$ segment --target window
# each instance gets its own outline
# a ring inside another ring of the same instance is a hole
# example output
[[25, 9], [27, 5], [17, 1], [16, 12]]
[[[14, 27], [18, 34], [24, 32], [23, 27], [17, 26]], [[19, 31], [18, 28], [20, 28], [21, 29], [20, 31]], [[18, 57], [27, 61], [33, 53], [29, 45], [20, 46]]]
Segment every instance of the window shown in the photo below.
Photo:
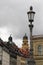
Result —
[[2, 51], [2, 47], [0, 45], [0, 53]]
[[1, 61], [2, 57], [0, 54], [0, 59]]
[[2, 65], [2, 60], [0, 60], [0, 65]]
[[2, 56], [0, 54], [0, 65], [2, 65]]
[[41, 45], [39, 45], [38, 48], [38, 55], [43, 55], [43, 46]]
[[0, 62], [1, 64], [2, 56], [2, 47], [0, 45]]

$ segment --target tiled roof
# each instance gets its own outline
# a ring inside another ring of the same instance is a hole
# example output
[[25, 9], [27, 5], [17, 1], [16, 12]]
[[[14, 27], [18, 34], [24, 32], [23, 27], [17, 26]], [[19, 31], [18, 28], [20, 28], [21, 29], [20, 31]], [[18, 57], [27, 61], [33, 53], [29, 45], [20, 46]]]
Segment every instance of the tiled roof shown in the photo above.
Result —
[[20, 50], [23, 54], [25, 58], [28, 58], [29, 56], [29, 50], [25, 50], [20, 48]]

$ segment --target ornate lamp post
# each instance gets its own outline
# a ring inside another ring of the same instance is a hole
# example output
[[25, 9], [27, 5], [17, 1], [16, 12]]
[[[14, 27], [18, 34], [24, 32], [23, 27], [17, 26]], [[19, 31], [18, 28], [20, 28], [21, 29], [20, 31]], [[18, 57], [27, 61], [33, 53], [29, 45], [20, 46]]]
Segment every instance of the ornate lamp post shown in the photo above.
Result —
[[27, 60], [28, 65], [35, 65], [35, 61], [33, 57], [33, 48], [32, 37], [32, 32], [33, 26], [32, 22], [34, 21], [34, 17], [35, 11], [34, 13], [33, 8], [34, 7], [30, 6], [30, 10], [31, 11], [27, 12], [29, 21], [30, 22], [29, 26], [30, 30], [30, 56]]
[[29, 21], [30, 22], [29, 26], [30, 30], [30, 54], [33, 55], [33, 49], [32, 38], [32, 32], [33, 26], [32, 22], [34, 21], [34, 16], [35, 12], [33, 11], [33, 7], [31, 5], [30, 10], [31, 11], [27, 12]]

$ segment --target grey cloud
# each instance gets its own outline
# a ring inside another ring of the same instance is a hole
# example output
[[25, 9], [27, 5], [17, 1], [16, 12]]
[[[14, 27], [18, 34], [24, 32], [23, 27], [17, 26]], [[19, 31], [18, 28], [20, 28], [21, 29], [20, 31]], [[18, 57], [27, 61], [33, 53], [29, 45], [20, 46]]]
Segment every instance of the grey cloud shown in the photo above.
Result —
[[[8, 33], [13, 35], [13, 37], [17, 39], [18, 38], [22, 39], [22, 38], [26, 32], [29, 38], [30, 33], [29, 32], [28, 23], [29, 25], [28, 21], [27, 12], [29, 9], [30, 5], [32, 5], [34, 9], [35, 12], [36, 10], [35, 19], [35, 20], [33, 24], [34, 24], [33, 33], [33, 35], [37, 34], [43, 34], [43, 6], [42, 8], [43, 4], [43, 1], [40, 0], [39, 3], [37, 0], [37, 2], [34, 0], [25, 0], [27, 1], [21, 0], [0, 0], [0, 27], [5, 27], [5, 25], [8, 29]], [[39, 32], [40, 32], [41, 33], [39, 33]]]

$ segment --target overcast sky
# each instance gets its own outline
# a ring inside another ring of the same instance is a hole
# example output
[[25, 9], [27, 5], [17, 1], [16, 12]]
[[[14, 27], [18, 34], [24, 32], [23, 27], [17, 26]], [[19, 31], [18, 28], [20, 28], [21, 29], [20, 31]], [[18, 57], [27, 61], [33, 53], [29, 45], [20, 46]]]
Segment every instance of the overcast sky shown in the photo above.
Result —
[[32, 5], [33, 6], [33, 10], [36, 12], [34, 20], [34, 24], [33, 22], [34, 26], [33, 31], [33, 35], [43, 35], [43, 0], [0, 0], [0, 37], [5, 41], [7, 41], [9, 36], [10, 36], [11, 33], [13, 38], [13, 39], [18, 46], [20, 47], [22, 43], [22, 39], [25, 34], [26, 33], [28, 37], [29, 38], [30, 33], [29, 35], [29, 30], [28, 23], [29, 25], [27, 13], [29, 11], [29, 7]]

